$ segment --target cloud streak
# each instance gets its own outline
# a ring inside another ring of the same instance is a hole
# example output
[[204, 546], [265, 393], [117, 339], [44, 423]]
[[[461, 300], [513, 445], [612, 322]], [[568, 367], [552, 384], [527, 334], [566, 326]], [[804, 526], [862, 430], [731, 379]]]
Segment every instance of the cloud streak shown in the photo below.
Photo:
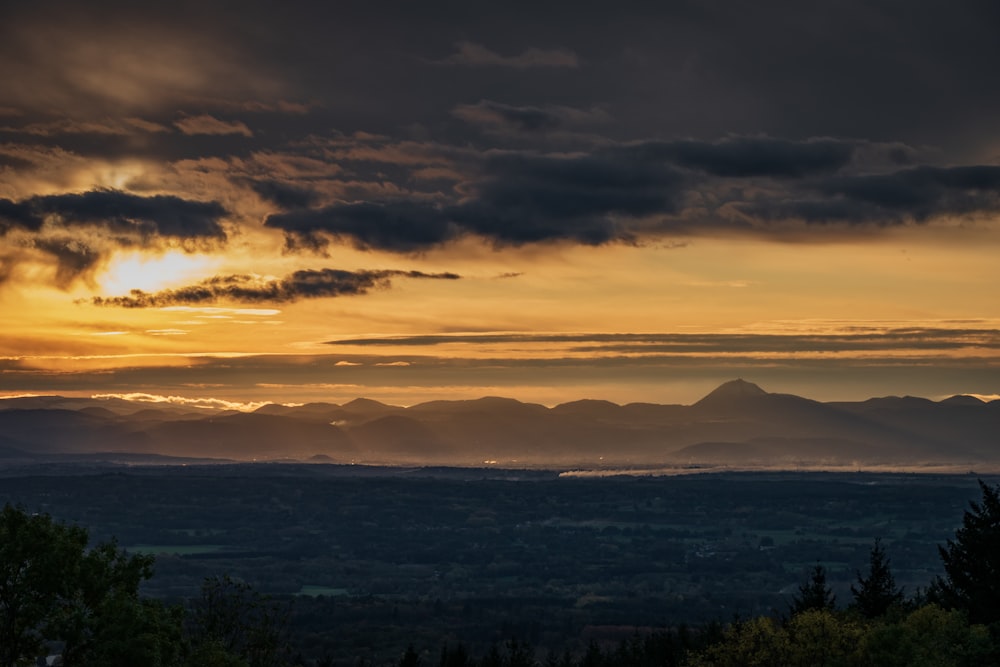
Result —
[[518, 69], [537, 68], [575, 68], [579, 66], [579, 59], [573, 51], [566, 49], [551, 49], [529, 48], [514, 56], [504, 56], [477, 43], [466, 41], [456, 43], [456, 52], [437, 62], [441, 64], [477, 67], [506, 67]]
[[363, 295], [375, 290], [389, 289], [395, 278], [458, 280], [460, 276], [450, 273], [430, 273], [394, 270], [350, 271], [331, 269], [297, 271], [282, 279], [268, 280], [251, 275], [238, 275], [216, 276], [190, 286], [153, 292], [132, 290], [128, 296], [108, 297], [93, 297], [90, 302], [97, 306], [128, 308], [157, 308], [225, 302], [256, 304], [261, 303], [285, 303], [305, 299]]
[[517, 106], [486, 100], [482, 100], [475, 104], [464, 104], [456, 106], [451, 112], [453, 116], [470, 124], [494, 130], [530, 133], [540, 133], [572, 126], [608, 122], [609, 114], [597, 109], [585, 111], [562, 106]]
[[994, 357], [1000, 350], [1000, 330], [994, 328], [888, 327], [859, 327], [851, 330], [829, 334], [795, 333], [769, 334], [752, 333], [738, 334], [712, 334], [646, 333], [624, 334], [582, 333], [525, 334], [513, 333], [481, 334], [436, 334], [413, 336], [350, 338], [327, 342], [335, 346], [428, 348], [457, 344], [477, 346], [550, 347], [574, 353], [656, 356], [663, 355], [708, 355], [803, 354], [887, 352], [910, 353], [944, 353], [951, 351], [975, 349]]
[[230, 121], [222, 120], [207, 114], [202, 115], [184, 117], [174, 122], [175, 126], [187, 135], [227, 135], [236, 134], [251, 138], [254, 134], [243, 121]]

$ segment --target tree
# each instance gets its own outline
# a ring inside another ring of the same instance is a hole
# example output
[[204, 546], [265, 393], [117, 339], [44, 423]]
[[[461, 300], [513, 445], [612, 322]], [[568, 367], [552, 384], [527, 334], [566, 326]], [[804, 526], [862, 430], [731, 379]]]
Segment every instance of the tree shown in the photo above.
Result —
[[413, 644], [409, 644], [405, 652], [403, 653], [398, 662], [398, 667], [420, 667], [422, 661], [420, 655], [414, 648]]
[[903, 591], [895, 585], [895, 581], [890, 569], [890, 561], [881, 545], [881, 539], [877, 537], [870, 552], [869, 569], [866, 576], [857, 571], [858, 584], [856, 588], [853, 584], [850, 589], [855, 599], [849, 607], [858, 611], [863, 617], [871, 619], [882, 616], [892, 607], [901, 603], [903, 599]]
[[962, 526], [956, 531], [955, 540], [949, 539], [945, 547], [938, 546], [946, 576], [935, 580], [931, 597], [939, 601], [948, 608], [965, 610], [971, 623], [991, 624], [1000, 620], [1000, 487], [990, 487], [980, 480], [979, 485], [983, 496], [980, 504], [970, 500], [970, 508], [964, 512]]
[[880, 667], [953, 667], [996, 664], [995, 656], [991, 656], [992, 644], [988, 629], [981, 625], [970, 625], [961, 610], [947, 611], [934, 604], [928, 604], [912, 611], [907, 616], [891, 622], [881, 622], [870, 625], [868, 633], [860, 640], [861, 664], [876, 665]]
[[791, 610], [793, 615], [810, 610], [832, 610], [835, 606], [835, 596], [826, 584], [826, 574], [825, 569], [820, 563], [813, 568], [809, 581], [799, 586], [799, 593], [792, 601]]
[[0, 512], [0, 667], [12, 667], [26, 660], [34, 660], [43, 650], [46, 626], [53, 622], [52, 614], [61, 602], [72, 597], [74, 585], [71, 567], [81, 561], [87, 542], [87, 532], [82, 528], [60, 524], [45, 514], [29, 514], [22, 508], [6, 504]]
[[180, 612], [138, 598], [138, 585], [152, 574], [153, 557], [126, 554], [113, 542], [99, 544], [89, 550], [87, 529], [55, 522], [48, 514], [29, 514], [22, 508], [7, 504], [0, 512], [0, 667], [12, 667], [40, 656], [47, 642], [62, 644], [63, 665], [165, 664], [175, 659], [180, 649]]
[[189, 629], [192, 647], [196, 655], [200, 652], [210, 654], [221, 664], [230, 665], [221, 658], [236, 660], [231, 664], [244, 664], [250, 667], [275, 667], [286, 665], [289, 651], [287, 639], [289, 610], [287, 605], [283, 605], [256, 591], [249, 585], [226, 576], [207, 578], [203, 583], [200, 597], [194, 602]]
[[788, 632], [770, 617], [756, 617], [746, 621], [735, 623], [726, 629], [721, 641], [694, 655], [688, 664], [694, 667], [765, 667], [789, 664], [791, 648]]

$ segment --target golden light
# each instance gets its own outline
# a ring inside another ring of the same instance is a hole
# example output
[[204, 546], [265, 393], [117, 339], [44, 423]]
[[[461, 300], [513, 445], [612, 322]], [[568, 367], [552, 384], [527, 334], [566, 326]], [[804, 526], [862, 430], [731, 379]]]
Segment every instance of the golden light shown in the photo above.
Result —
[[97, 280], [101, 293], [106, 296], [119, 296], [127, 294], [134, 289], [150, 292], [192, 283], [204, 278], [211, 274], [221, 260], [201, 255], [193, 255], [178, 251], [169, 251], [159, 255], [149, 255], [137, 252], [119, 255], [110, 261], [106, 270]]

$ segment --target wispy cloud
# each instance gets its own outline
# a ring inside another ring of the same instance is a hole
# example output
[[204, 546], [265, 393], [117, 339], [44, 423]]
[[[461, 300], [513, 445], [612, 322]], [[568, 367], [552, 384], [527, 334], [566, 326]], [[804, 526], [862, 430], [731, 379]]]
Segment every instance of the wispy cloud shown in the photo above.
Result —
[[869, 357], [873, 354], [899, 357], [925, 354], [944, 355], [954, 351], [975, 349], [990, 357], [1000, 356], [1000, 328], [855, 327], [834, 333], [640, 333], [618, 334], [592, 333], [482, 333], [352, 338], [330, 341], [329, 345], [369, 347], [432, 347], [458, 344], [496, 350], [497, 346], [514, 347], [523, 352], [548, 350], [548, 354], [633, 355], [648, 357], [664, 355], [691, 356], [740, 356], [766, 358], [822, 357], [826, 355]]
[[92, 399], [101, 400], [117, 399], [140, 403], [164, 404], [210, 410], [227, 410], [252, 411], [271, 403], [270, 401], [259, 401], [245, 402], [233, 401], [215, 398], [192, 398], [172, 395], [168, 396], [155, 394], [130, 392], [132, 393], [106, 393], [93, 395]]
[[469, 66], [491, 66], [508, 67], [521, 69], [543, 67], [566, 68], [575, 68], [579, 66], [579, 59], [573, 51], [561, 48], [551, 49], [529, 48], [516, 55], [510, 56], [505, 56], [489, 49], [483, 45], [467, 41], [463, 41], [456, 44], [456, 52], [449, 56], [437, 62], [443, 64]]
[[517, 106], [486, 100], [482, 100], [475, 104], [464, 104], [456, 106], [452, 111], [452, 115], [468, 123], [499, 131], [514, 131], [528, 133], [544, 132], [574, 126], [606, 122], [610, 119], [609, 115], [600, 109], [582, 110], [564, 106], [551, 105], [545, 106]]
[[237, 134], [249, 137], [253, 136], [252, 132], [243, 121], [230, 121], [222, 120], [210, 115], [202, 114], [202, 115], [182, 117], [173, 123], [186, 135], [226, 135]]

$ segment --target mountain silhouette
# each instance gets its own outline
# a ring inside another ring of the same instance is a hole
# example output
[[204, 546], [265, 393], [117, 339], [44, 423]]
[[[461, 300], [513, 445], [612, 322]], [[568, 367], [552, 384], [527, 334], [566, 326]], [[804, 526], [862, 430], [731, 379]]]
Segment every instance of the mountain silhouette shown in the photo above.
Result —
[[189, 459], [282, 460], [286, 459], [383, 464], [477, 466], [489, 462], [514, 466], [574, 467], [579, 466], [691, 465], [780, 467], [881, 465], [890, 466], [999, 466], [1000, 404], [962, 395], [939, 401], [907, 396], [825, 403], [790, 394], [771, 393], [748, 380], [727, 381], [691, 405], [619, 404], [600, 400], [579, 400], [550, 407], [503, 397], [427, 402], [404, 408], [362, 398], [342, 404], [319, 402], [296, 406], [266, 405], [253, 412], [213, 411], [178, 405], [52, 396], [0, 400], [0, 465], [82, 456], [185, 457]]

